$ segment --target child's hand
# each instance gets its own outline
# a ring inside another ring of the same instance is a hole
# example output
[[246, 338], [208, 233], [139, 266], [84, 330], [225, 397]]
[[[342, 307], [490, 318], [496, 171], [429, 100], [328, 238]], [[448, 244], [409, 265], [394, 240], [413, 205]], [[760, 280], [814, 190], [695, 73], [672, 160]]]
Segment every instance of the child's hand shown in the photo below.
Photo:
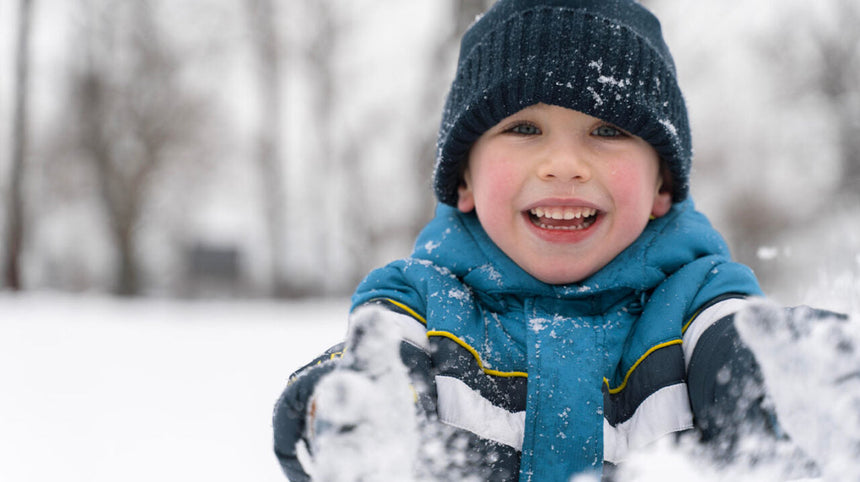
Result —
[[411, 480], [418, 448], [418, 436], [415, 409], [415, 395], [410, 383], [407, 370], [400, 358], [400, 338], [397, 326], [387, 322], [370, 311], [366, 316], [353, 316], [343, 359], [335, 370], [321, 379], [314, 392], [308, 412], [307, 426], [310, 454], [300, 455], [304, 467], [315, 481], [388, 480]]

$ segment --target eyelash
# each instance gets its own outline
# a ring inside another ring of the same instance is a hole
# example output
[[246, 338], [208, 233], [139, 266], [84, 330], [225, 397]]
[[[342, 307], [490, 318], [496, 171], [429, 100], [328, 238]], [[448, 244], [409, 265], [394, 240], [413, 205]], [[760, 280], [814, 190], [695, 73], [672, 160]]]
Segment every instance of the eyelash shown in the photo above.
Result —
[[[509, 132], [515, 134], [525, 136], [539, 135], [541, 131], [537, 126], [529, 122], [519, 122], [510, 127], [505, 130], [505, 132]], [[529, 129], [529, 132], [522, 132], [523, 128]]]
[[[596, 135], [600, 137], [610, 137], [614, 138], [619, 137], [626, 137], [627, 135], [624, 131], [610, 124], [604, 124], [599, 126], [592, 131], [592, 134]], [[613, 134], [606, 135], [606, 132], [602, 136], [599, 132], [607, 129], [613, 131]]]
[[[538, 126], [530, 122], [522, 121], [515, 124], [505, 129], [504, 132], [511, 133], [516, 135], [527, 136], [539, 135], [543, 133]], [[625, 131], [611, 124], [601, 124], [591, 131], [591, 134], [598, 137], [613, 138], [621, 138], [629, 136]], [[610, 130], [611, 132], [606, 132], [606, 130]], [[523, 132], [525, 128], [527, 131]]]

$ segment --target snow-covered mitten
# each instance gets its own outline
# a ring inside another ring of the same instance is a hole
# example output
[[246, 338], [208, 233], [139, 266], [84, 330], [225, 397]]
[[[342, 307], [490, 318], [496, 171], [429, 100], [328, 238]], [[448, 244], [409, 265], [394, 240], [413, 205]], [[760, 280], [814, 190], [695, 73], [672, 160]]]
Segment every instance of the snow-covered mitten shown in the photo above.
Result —
[[781, 426], [798, 446], [802, 448], [820, 464], [825, 480], [860, 480], [860, 366], [860, 326], [855, 319], [849, 319], [845, 316], [806, 307], [787, 309], [762, 301], [739, 313], [736, 320], [736, 327], [743, 340], [753, 352], [762, 369], [768, 393], [772, 400]]
[[311, 453], [304, 455], [303, 465], [315, 481], [412, 481], [419, 440], [417, 429], [415, 397], [406, 368], [401, 360], [400, 351], [401, 337], [397, 325], [377, 315], [378, 311], [358, 309], [352, 316], [342, 363], [320, 381], [315, 390], [308, 413], [308, 437]]

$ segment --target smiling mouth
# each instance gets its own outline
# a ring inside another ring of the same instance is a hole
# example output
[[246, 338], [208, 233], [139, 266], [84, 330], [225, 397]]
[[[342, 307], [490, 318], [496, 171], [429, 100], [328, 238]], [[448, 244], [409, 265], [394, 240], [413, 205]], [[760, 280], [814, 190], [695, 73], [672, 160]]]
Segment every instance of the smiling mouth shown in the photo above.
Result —
[[561, 207], [537, 207], [529, 210], [528, 215], [531, 222], [536, 226], [543, 229], [575, 231], [585, 229], [594, 224], [598, 216], [598, 212], [595, 208], [559, 206]]

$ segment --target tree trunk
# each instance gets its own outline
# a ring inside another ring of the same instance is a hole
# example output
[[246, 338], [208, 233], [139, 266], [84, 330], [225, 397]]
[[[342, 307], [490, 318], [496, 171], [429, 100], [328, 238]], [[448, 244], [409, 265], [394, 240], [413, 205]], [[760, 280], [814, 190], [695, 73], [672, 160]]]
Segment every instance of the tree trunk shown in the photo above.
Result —
[[[435, 49], [428, 62], [429, 66], [427, 70], [434, 78], [428, 81], [420, 99], [420, 111], [434, 114], [427, 130], [423, 126], [414, 144], [415, 148], [412, 157], [415, 186], [428, 186], [433, 173], [436, 151], [436, 137], [442, 106], [439, 99], [444, 103], [444, 97], [452, 78], [440, 78], [439, 73], [446, 71], [449, 63], [457, 61], [460, 39], [476, 17], [486, 10], [493, 3], [485, 0], [454, 0], [451, 20], [453, 27], [444, 38], [439, 39]], [[414, 222], [407, 228], [416, 237], [428, 220], [433, 216], [435, 204], [435, 195], [425, 189], [417, 189], [422, 201], [418, 216], [413, 216]]]
[[16, 66], [15, 71], [16, 85], [15, 106], [13, 123], [12, 156], [7, 214], [5, 276], [5, 283], [8, 288], [16, 291], [21, 289], [20, 263], [21, 247], [25, 229], [23, 215], [23, 174], [27, 140], [29, 73], [29, 48], [32, 14], [32, 0], [20, 0], [19, 23]]
[[282, 109], [281, 64], [280, 60], [281, 44], [275, 23], [276, 13], [274, 0], [253, 0], [247, 3], [251, 30], [253, 35], [257, 57], [259, 89], [262, 108], [261, 113], [257, 151], [257, 158], [263, 190], [262, 194], [266, 221], [271, 264], [270, 269], [270, 281], [272, 293], [276, 296], [285, 296], [289, 290], [285, 274], [285, 218], [286, 210], [285, 205], [284, 178], [280, 137], [282, 130]]
[[131, 226], [122, 226], [115, 228], [116, 243], [119, 248], [118, 253], [120, 257], [117, 267], [117, 277], [116, 294], [123, 296], [135, 296], [140, 293], [139, 274], [135, 252], [135, 239]]

